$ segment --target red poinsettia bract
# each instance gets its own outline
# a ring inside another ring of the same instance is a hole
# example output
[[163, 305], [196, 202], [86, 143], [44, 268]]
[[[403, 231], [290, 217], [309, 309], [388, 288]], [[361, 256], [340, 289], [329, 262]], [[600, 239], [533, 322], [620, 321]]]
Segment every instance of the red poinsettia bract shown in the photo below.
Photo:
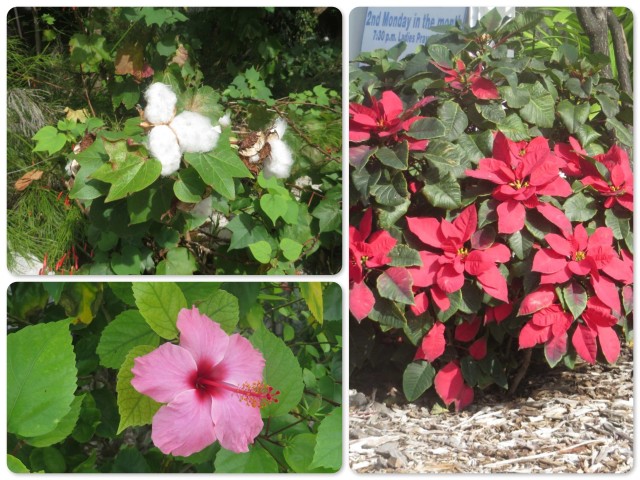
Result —
[[389, 253], [397, 242], [387, 231], [381, 230], [371, 234], [373, 212], [370, 207], [365, 213], [358, 228], [350, 225], [349, 232], [349, 276], [352, 283], [349, 298], [350, 311], [359, 322], [371, 312], [375, 301], [373, 294], [364, 281], [366, 269], [384, 266], [390, 262]]
[[433, 96], [426, 97], [405, 111], [402, 101], [392, 90], [383, 91], [381, 100], [371, 97], [371, 108], [353, 101], [349, 107], [350, 120], [349, 129], [349, 141], [357, 143], [367, 141], [372, 137], [376, 137], [384, 141], [388, 140], [395, 142], [407, 139], [410, 150], [424, 150], [428, 144], [428, 140], [418, 140], [411, 137], [406, 133], [414, 122], [425, 117], [412, 115], [417, 110], [435, 99]]
[[503, 302], [508, 302], [508, 291], [506, 282], [495, 263], [506, 263], [512, 257], [509, 248], [503, 244], [493, 244], [483, 249], [475, 249], [468, 243], [477, 229], [477, 212], [474, 204], [463, 210], [453, 222], [431, 218], [407, 217], [408, 229], [426, 245], [433, 248], [436, 252], [425, 250], [420, 252], [423, 266], [407, 269], [412, 273], [414, 287], [430, 287], [431, 294], [438, 307], [445, 310], [451, 305], [447, 295], [461, 289], [465, 281], [465, 273], [476, 278], [486, 293]]
[[580, 357], [592, 364], [596, 363], [597, 351], [597, 346], [596, 339], [598, 340], [602, 352], [604, 356], [609, 363], [615, 363], [620, 353], [620, 341], [617, 334], [613, 328], [617, 323], [617, 319], [611, 313], [609, 307], [602, 302], [596, 297], [592, 297], [587, 301], [587, 305], [582, 315], [583, 323], [578, 325], [572, 337], [572, 343]]
[[594, 159], [604, 165], [609, 174], [608, 179], [602, 177], [596, 169], [590, 174], [584, 176], [581, 180], [584, 185], [591, 186], [601, 195], [606, 197], [604, 204], [605, 208], [610, 208], [616, 203], [630, 211], [633, 211], [633, 174], [627, 153], [621, 148], [615, 145], [605, 154], [596, 155]]
[[480, 63], [474, 72], [469, 73], [465, 64], [461, 59], [457, 59], [455, 63], [455, 68], [451, 68], [437, 63], [433, 61], [431, 63], [437, 68], [446, 74], [445, 80], [451, 88], [461, 91], [465, 93], [470, 90], [475, 97], [482, 100], [499, 99], [500, 95], [495, 84], [489, 79], [482, 77], [483, 66]]
[[553, 234], [548, 234], [544, 237], [549, 246], [538, 251], [535, 255], [533, 260], [532, 271], [541, 273], [541, 284], [558, 284], [566, 282], [575, 276], [580, 277], [589, 276], [591, 284], [597, 297], [615, 312], [621, 313], [621, 307], [618, 289], [612, 279], [618, 280], [624, 283], [630, 283], [633, 277], [633, 273], [628, 263], [619, 258], [612, 245], [614, 235], [609, 227], [598, 227], [590, 237], [583, 225], [578, 224], [573, 231], [564, 231], [563, 235]]
[[543, 137], [537, 137], [529, 142], [513, 142], [500, 132], [495, 135], [493, 147], [493, 157], [481, 159], [476, 170], [465, 170], [468, 176], [489, 181], [497, 185], [492, 194], [499, 203], [497, 208], [498, 220], [498, 232], [509, 234], [519, 231], [524, 228], [526, 209], [535, 208], [546, 218], [563, 229], [568, 228], [570, 224], [561, 225], [556, 222], [564, 216], [560, 210], [553, 206], [539, 201], [538, 196], [545, 195], [561, 197], [567, 197], [573, 193], [568, 182], [560, 176], [560, 168], [566, 163], [550, 151], [547, 140]]

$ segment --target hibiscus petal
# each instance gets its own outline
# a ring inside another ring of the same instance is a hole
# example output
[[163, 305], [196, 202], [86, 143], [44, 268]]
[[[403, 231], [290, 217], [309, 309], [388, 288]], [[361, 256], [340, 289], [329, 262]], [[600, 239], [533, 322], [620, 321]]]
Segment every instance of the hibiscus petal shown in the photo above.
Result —
[[503, 201], [497, 208], [498, 220], [498, 232], [501, 233], [511, 234], [521, 230], [524, 226], [525, 222], [525, 207], [519, 202], [511, 200]]
[[349, 295], [349, 307], [350, 311], [355, 318], [359, 322], [368, 316], [373, 308], [375, 301], [373, 294], [367, 285], [363, 282], [359, 283], [355, 283], [351, 289]]
[[134, 388], [139, 392], [150, 397], [158, 402], [165, 403], [171, 402], [180, 393], [194, 388], [193, 380], [197, 371], [197, 365], [190, 352], [183, 347], [169, 343], [165, 343], [148, 354], [134, 359], [134, 367], [131, 371], [135, 375], [131, 382]]
[[247, 452], [249, 444], [253, 443], [255, 438], [259, 434], [263, 427], [263, 423], [260, 412], [260, 408], [250, 406], [240, 398], [238, 394], [226, 391], [214, 396], [211, 407], [211, 415], [215, 428], [215, 433], [222, 447], [228, 450], [238, 453]]
[[597, 351], [596, 336], [594, 332], [590, 328], [585, 325], [579, 323], [572, 337], [572, 343], [575, 348], [578, 355], [589, 363], [594, 364], [596, 360]]
[[189, 351], [200, 369], [205, 370], [218, 364], [224, 358], [229, 342], [229, 337], [222, 329], [219, 324], [201, 313], [195, 306], [191, 310], [187, 309], [183, 309], [178, 313], [177, 327], [180, 332], [180, 346]]
[[612, 364], [616, 362], [620, 354], [621, 347], [619, 338], [615, 331], [610, 327], [597, 327], [597, 334], [602, 352], [607, 361]]
[[230, 336], [228, 348], [223, 359], [215, 368], [215, 376], [221, 381], [234, 385], [241, 385], [246, 382], [262, 381], [265, 362], [264, 358], [261, 352], [254, 348], [250, 341], [237, 333]]
[[423, 359], [432, 362], [438, 358], [444, 353], [446, 345], [445, 336], [445, 325], [437, 320], [430, 330], [423, 338], [420, 346], [415, 355], [414, 360]]
[[216, 439], [211, 413], [211, 395], [194, 389], [183, 392], [167, 405], [160, 408], [153, 418], [152, 425], [152, 442], [165, 454], [171, 454], [177, 456], [187, 456], [200, 451], [213, 443]]

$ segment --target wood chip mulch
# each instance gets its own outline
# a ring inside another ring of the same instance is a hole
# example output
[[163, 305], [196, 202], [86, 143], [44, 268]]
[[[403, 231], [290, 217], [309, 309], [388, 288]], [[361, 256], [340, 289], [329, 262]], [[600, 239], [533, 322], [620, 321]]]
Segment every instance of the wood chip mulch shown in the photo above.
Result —
[[467, 410], [457, 413], [446, 412], [435, 414], [425, 405], [376, 400], [376, 390], [367, 395], [350, 389], [350, 468], [357, 473], [616, 473], [630, 472], [633, 465], [633, 359], [629, 351], [614, 365], [579, 366], [574, 371], [557, 369], [533, 376], [523, 383], [524, 397], [508, 399], [504, 394], [486, 394], [477, 399]]

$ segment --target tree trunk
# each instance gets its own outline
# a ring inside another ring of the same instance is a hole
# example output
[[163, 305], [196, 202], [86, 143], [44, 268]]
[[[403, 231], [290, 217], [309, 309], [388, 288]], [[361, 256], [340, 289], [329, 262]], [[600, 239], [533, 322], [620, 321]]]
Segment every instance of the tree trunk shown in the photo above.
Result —
[[611, 10], [607, 8], [607, 23], [613, 39], [614, 52], [618, 75], [618, 79], [621, 89], [631, 97], [633, 93], [632, 81], [629, 69], [629, 64], [632, 60], [629, 52], [625, 34], [622, 26], [619, 20]]
[[[577, 7], [576, 11], [578, 18], [590, 40], [591, 49], [592, 53], [600, 53], [609, 56], [608, 32], [607, 15], [607, 7]], [[613, 77], [611, 68], [608, 64], [602, 71], [603, 77], [610, 79]]]

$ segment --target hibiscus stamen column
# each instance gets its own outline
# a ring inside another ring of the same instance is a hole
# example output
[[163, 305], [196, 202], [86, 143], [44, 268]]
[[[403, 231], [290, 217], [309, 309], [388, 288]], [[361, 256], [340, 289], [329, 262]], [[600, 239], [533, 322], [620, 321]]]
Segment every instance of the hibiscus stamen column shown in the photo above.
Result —
[[229, 391], [238, 394], [239, 400], [253, 408], [257, 407], [262, 408], [272, 403], [278, 403], [279, 390], [274, 391], [273, 387], [268, 385], [261, 381], [245, 382], [239, 387], [233, 385], [228, 383], [207, 379], [208, 378], [197, 377], [195, 383], [197, 389], [206, 391], [211, 394], [215, 394], [216, 390], [221, 389]]

